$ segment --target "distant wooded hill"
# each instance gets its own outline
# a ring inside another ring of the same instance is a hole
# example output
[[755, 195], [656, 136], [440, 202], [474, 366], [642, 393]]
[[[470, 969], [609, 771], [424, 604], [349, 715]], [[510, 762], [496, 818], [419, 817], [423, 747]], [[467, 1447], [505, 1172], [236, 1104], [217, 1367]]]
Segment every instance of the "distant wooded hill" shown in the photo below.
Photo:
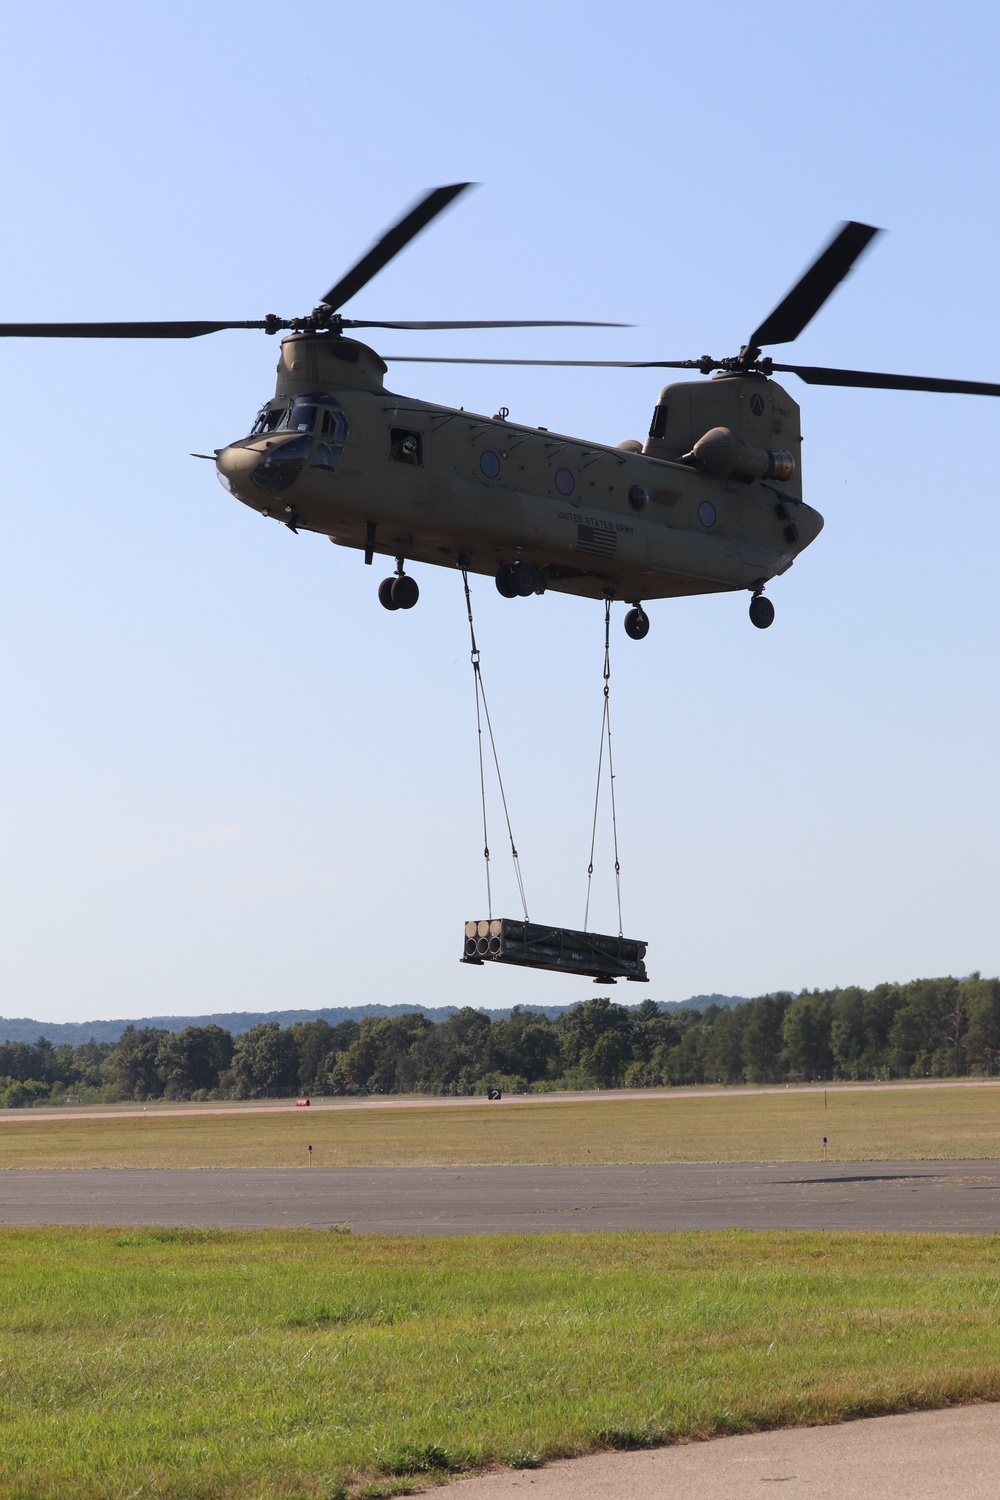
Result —
[[[216, 1013], [197, 1016], [153, 1016], [141, 1018], [58, 1023], [27, 1018], [0, 1018], [0, 1040], [32, 1044], [42, 1035], [55, 1045], [77, 1046], [88, 1041], [117, 1043], [127, 1028], [157, 1030], [176, 1033], [191, 1027], [219, 1026], [235, 1037], [261, 1024], [273, 1022], [284, 1028], [314, 1020], [322, 1020], [333, 1026], [348, 1021], [420, 1013], [436, 1024], [458, 1013], [458, 1007], [425, 1007], [403, 1004], [374, 1004], [361, 1006], [257, 1012]], [[661, 1003], [658, 1008], [663, 1014], [682, 1009], [704, 1010], [708, 1005], [731, 1007], [744, 1003], [746, 997], [712, 994], [695, 996], [681, 1002]], [[525, 1005], [520, 1010], [555, 1020], [574, 1007]], [[482, 1011], [492, 1020], [505, 1019], [511, 1014], [509, 1009]]]
[[515, 1093], [561, 1089], [657, 1088], [689, 1084], [788, 1083], [802, 1080], [995, 1076], [1000, 1068], [1000, 979], [975, 975], [961, 981], [949, 978], [828, 991], [765, 995], [739, 1004], [660, 1007], [651, 998], [629, 1008], [600, 997], [552, 1012], [517, 1007], [498, 1017], [467, 1007], [428, 1014], [399, 1007], [370, 1007], [367, 1016], [328, 1010], [335, 1023], [312, 1013], [283, 1027], [278, 1020], [238, 1016], [236, 1034], [206, 1018], [207, 1025], [190, 1024], [195, 1018], [172, 1018], [176, 1031], [154, 1025], [127, 1026], [116, 1040], [87, 1040], [75, 1046], [47, 1038], [0, 1041], [0, 1109], [72, 1102], [90, 1104], [127, 1100], [269, 1098], [297, 1095], [427, 1094], [469, 1096], [493, 1090]]

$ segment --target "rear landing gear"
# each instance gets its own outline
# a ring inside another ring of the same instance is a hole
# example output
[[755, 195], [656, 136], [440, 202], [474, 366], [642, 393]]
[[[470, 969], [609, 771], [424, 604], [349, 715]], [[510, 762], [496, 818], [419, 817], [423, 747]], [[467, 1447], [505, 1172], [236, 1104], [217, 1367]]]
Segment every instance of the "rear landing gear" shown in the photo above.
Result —
[[650, 626], [650, 619], [640, 604], [636, 603], [634, 607], [627, 612], [624, 618], [624, 627], [627, 635], [634, 640], [643, 640], [648, 633]]
[[403, 572], [404, 559], [397, 558], [396, 576], [382, 580], [378, 589], [379, 602], [386, 610], [410, 609], [417, 603], [419, 596], [419, 588], [416, 580]]
[[774, 605], [762, 594], [755, 594], [751, 600], [749, 607], [749, 616], [752, 624], [759, 629], [767, 629], [772, 623], [775, 616]]

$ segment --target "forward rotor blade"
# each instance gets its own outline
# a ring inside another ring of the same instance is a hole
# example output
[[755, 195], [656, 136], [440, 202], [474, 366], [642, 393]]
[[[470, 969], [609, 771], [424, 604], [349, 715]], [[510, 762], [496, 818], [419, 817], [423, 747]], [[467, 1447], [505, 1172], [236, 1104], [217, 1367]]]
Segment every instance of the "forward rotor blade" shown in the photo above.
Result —
[[792, 341], [800, 334], [847, 274], [870, 242], [880, 230], [871, 226], [852, 221], [847, 222], [785, 297], [750, 337], [749, 347], [754, 348]]
[[470, 187], [472, 183], [459, 183], [434, 189], [420, 201], [379, 240], [323, 297], [321, 301], [332, 310], [338, 309], [363, 287], [460, 194]]
[[1000, 396], [1000, 384], [851, 370], [772, 364], [770, 368], [777, 371], [794, 373], [808, 383], [821, 385], [993, 396]]
[[631, 327], [635, 325], [621, 323], [569, 320], [531, 320], [455, 321], [379, 321], [344, 319], [341, 326], [349, 328], [382, 328], [396, 330], [451, 330], [544, 327]]
[[25, 323], [0, 324], [0, 337], [107, 338], [192, 338], [229, 329], [263, 329], [267, 326], [263, 320], [253, 321], [176, 321], [93, 323]]
[[434, 356], [395, 356], [386, 354], [380, 357], [389, 362], [448, 363], [455, 364], [605, 368], [664, 368], [695, 369], [700, 368], [698, 361], [623, 361], [601, 360], [549, 359], [493, 358]]

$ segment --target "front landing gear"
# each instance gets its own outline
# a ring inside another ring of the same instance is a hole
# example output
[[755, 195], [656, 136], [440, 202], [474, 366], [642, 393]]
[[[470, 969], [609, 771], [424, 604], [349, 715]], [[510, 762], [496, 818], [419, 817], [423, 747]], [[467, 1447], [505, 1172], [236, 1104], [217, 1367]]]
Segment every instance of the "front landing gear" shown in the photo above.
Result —
[[379, 602], [386, 610], [410, 609], [417, 603], [419, 596], [419, 588], [415, 579], [403, 572], [404, 558], [396, 558], [396, 576], [382, 580], [378, 589]]
[[627, 635], [634, 640], [642, 640], [649, 633], [650, 621], [648, 616], [640, 604], [636, 603], [626, 614], [624, 618], [624, 627]]
[[752, 624], [759, 629], [766, 629], [773, 623], [775, 612], [773, 604], [761, 593], [757, 593], [752, 598], [749, 607], [749, 616]]

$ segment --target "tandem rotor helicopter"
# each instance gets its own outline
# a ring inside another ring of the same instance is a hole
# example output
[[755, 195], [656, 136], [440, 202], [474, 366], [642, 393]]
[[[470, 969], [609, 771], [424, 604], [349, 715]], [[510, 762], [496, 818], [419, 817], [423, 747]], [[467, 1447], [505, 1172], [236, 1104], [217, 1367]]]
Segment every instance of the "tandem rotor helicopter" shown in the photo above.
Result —
[[674, 382], [661, 390], [646, 441], [629, 440], [615, 447], [509, 422], [506, 408], [489, 417], [391, 393], [383, 385], [388, 366], [374, 350], [344, 333], [365, 328], [428, 330], [624, 325], [537, 321], [377, 321], [346, 318], [338, 311], [471, 183], [434, 189], [394, 225], [304, 317], [255, 321], [1, 324], [0, 337], [190, 338], [228, 329], [288, 330], [280, 348], [275, 394], [260, 411], [249, 435], [215, 451], [218, 476], [233, 496], [261, 515], [363, 552], [367, 564], [378, 554], [395, 559], [395, 573], [379, 584], [378, 599], [389, 610], [412, 608], [420, 591], [406, 564], [433, 564], [493, 576], [503, 597], [524, 597], [552, 590], [631, 605], [624, 621], [627, 635], [641, 640], [650, 628], [644, 604], [653, 599], [747, 590], [751, 622], [760, 629], [771, 625], [775, 610], [763, 592], [820, 533], [824, 519], [802, 498], [799, 407], [771, 375], [791, 372], [810, 384], [1000, 396], [1000, 385], [775, 363], [761, 349], [796, 339], [879, 231], [869, 225], [847, 222], [734, 357], [631, 361], [388, 356], [391, 361], [696, 370], [713, 379]]

